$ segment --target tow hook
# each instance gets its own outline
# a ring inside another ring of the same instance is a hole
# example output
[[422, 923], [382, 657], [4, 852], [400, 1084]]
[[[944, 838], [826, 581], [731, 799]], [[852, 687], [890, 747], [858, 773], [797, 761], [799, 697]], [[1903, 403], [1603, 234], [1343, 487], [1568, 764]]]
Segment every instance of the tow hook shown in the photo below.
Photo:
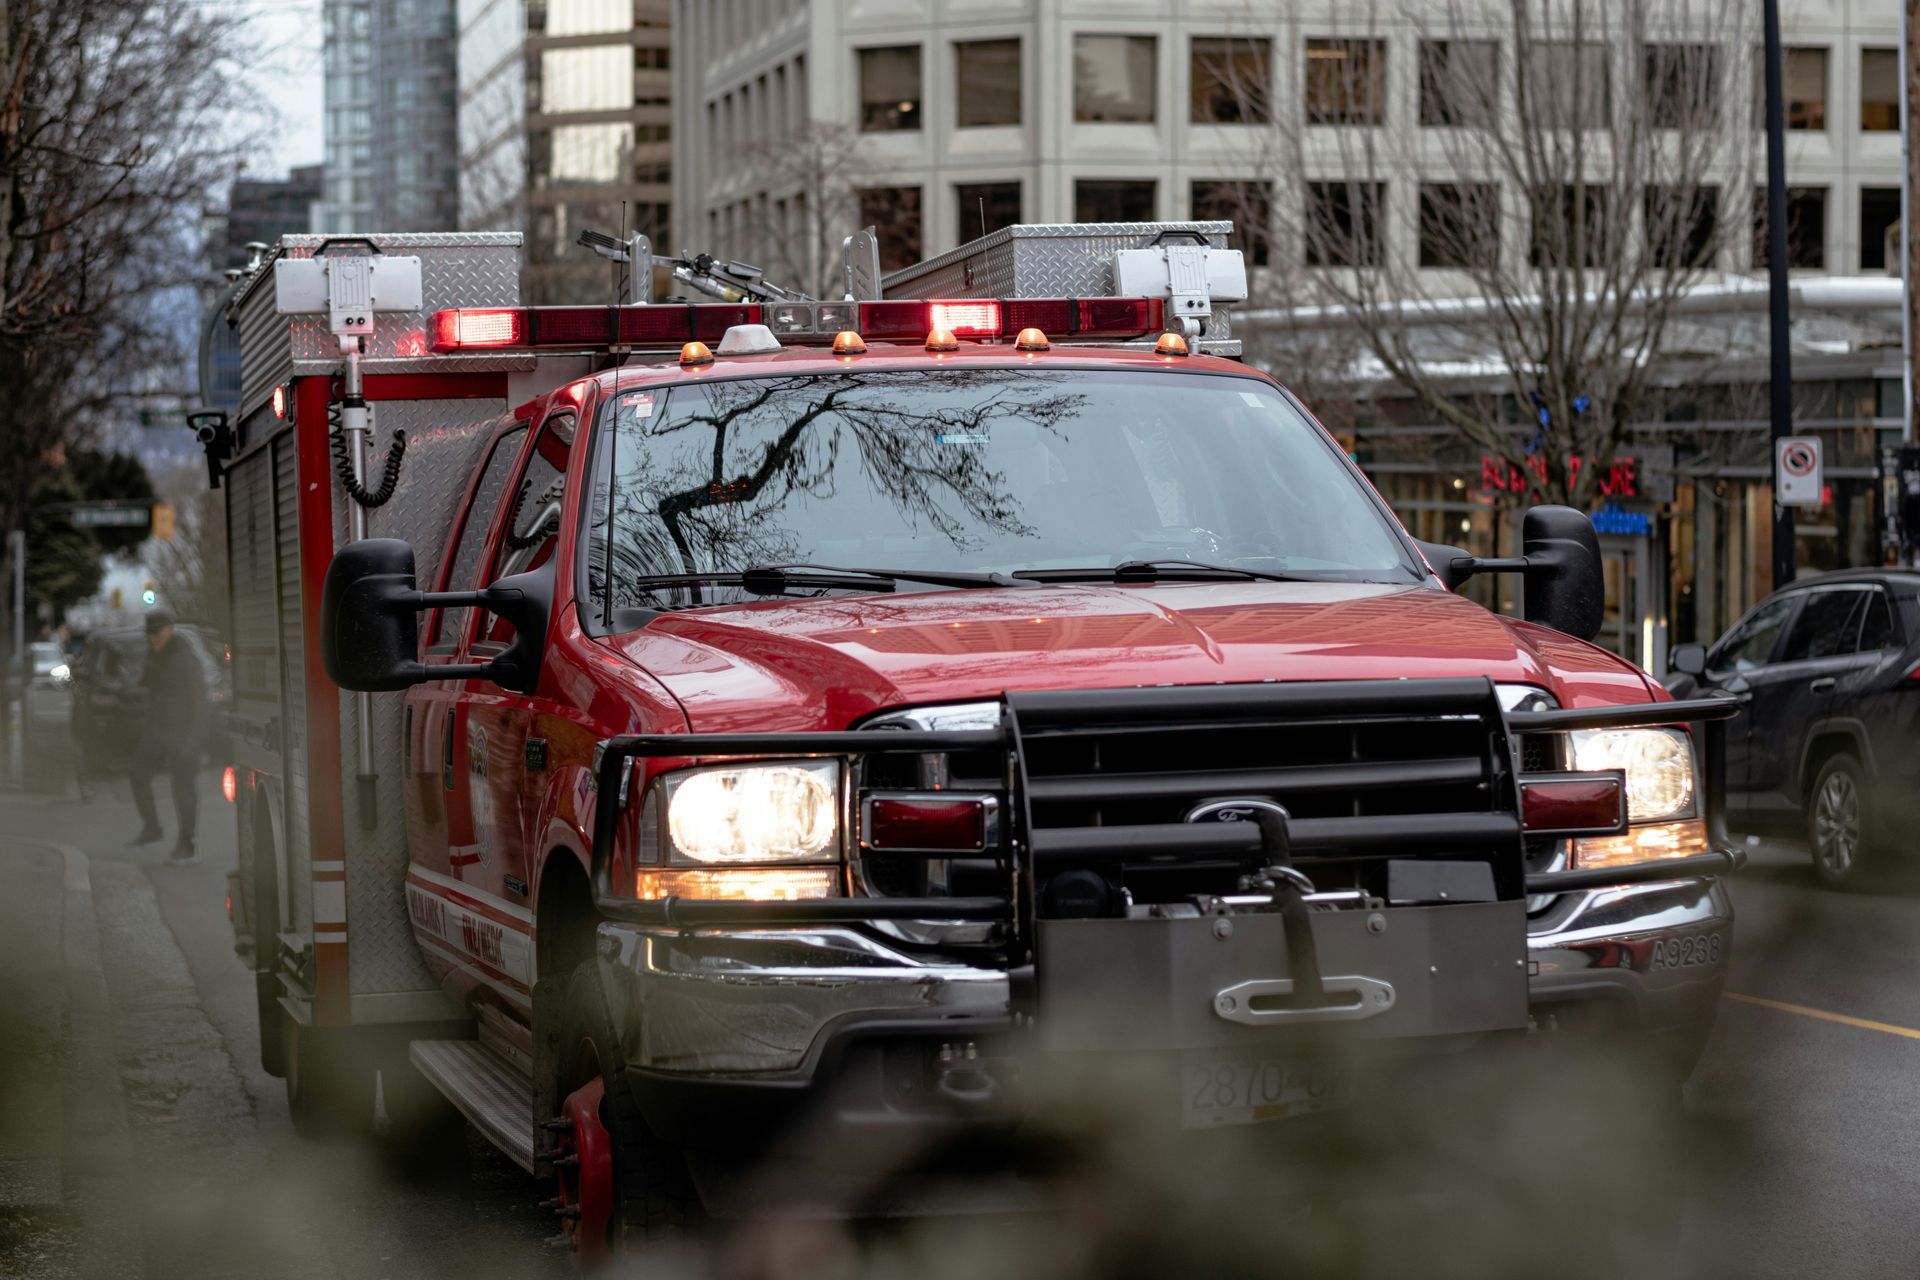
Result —
[[976, 1109], [988, 1106], [999, 1096], [1000, 1085], [995, 1076], [980, 1064], [977, 1044], [969, 1041], [959, 1045], [944, 1042], [938, 1051], [935, 1084], [935, 1093], [945, 1101], [962, 1108]]

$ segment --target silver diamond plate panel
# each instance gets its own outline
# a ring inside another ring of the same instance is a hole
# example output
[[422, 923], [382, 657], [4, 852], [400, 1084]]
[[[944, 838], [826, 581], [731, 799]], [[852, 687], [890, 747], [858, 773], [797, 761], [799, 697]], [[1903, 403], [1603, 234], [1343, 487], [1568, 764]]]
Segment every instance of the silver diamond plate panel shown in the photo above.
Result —
[[[406, 907], [404, 884], [408, 863], [403, 786], [403, 694], [373, 694], [374, 827], [362, 824], [357, 784], [357, 698], [342, 695], [341, 762], [343, 786], [350, 990], [355, 995], [438, 989], [419, 956]], [[422, 584], [435, 581], [456, 510], [486, 440], [504, 409], [503, 401], [385, 401], [374, 406], [375, 458], [382, 461], [394, 429], [406, 429], [409, 443], [396, 493], [387, 504], [368, 513], [368, 536], [401, 538], [415, 548], [417, 577]], [[346, 541], [349, 500], [335, 483], [335, 546]]]
[[[428, 324], [434, 311], [457, 307], [511, 307], [519, 304], [521, 236], [507, 233], [420, 233], [370, 236], [381, 253], [421, 257], [423, 306], [420, 311], [376, 315], [374, 333], [364, 340], [369, 372], [405, 372], [446, 367], [428, 353]], [[330, 333], [325, 316], [280, 316], [275, 309], [272, 263], [280, 257], [310, 257], [329, 238], [315, 235], [284, 236], [256, 273], [241, 287], [228, 312], [229, 322], [239, 326], [244, 394], [240, 410], [243, 416], [269, 398], [272, 387], [293, 375], [296, 363], [320, 362], [307, 372], [327, 372], [338, 365], [338, 339]]]
[[1189, 221], [1183, 222], [1054, 224], [1013, 225], [886, 276], [882, 285], [887, 298], [1052, 297], [1097, 297], [1113, 295], [1112, 259], [1116, 250], [1147, 247], [1165, 231], [1193, 231], [1204, 235], [1211, 246], [1223, 248], [1233, 225], [1227, 221]]

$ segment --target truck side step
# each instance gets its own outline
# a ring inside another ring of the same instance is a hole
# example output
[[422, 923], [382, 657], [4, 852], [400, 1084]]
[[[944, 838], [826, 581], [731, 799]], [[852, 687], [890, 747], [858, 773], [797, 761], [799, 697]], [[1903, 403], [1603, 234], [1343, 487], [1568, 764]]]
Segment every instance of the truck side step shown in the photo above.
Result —
[[508, 1064], [476, 1040], [421, 1040], [410, 1043], [409, 1056], [420, 1072], [495, 1145], [530, 1173], [535, 1171], [532, 1085]]

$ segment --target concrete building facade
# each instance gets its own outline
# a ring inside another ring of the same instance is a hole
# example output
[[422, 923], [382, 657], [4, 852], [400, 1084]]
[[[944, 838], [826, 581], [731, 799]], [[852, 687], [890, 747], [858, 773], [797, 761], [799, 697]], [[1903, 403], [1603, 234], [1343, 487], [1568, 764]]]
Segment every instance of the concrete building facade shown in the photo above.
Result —
[[[721, 251], [751, 255], [787, 232], [775, 203], [807, 193], [768, 190], [762, 167], [741, 160], [777, 149], [810, 130], [841, 130], [858, 139], [838, 167], [850, 185], [869, 194], [849, 207], [849, 220], [880, 223], [897, 260], [945, 251], [1002, 223], [1203, 216], [1216, 208], [1221, 183], [1262, 183], [1260, 144], [1220, 84], [1222, 64], [1240, 69], [1279, 113], [1312, 104], [1315, 64], [1336, 42], [1379, 42], [1386, 105], [1379, 128], [1404, 137], [1422, 130], [1422, 40], [1446, 19], [1409, 18], [1403, 6], [1359, 0], [968, 0], [677, 0], [674, 93], [677, 236]], [[1902, 21], [1900, 0], [1809, 0], [1784, 7], [1796, 269], [1842, 273], [1884, 270], [1883, 234], [1899, 212], [1898, 51]], [[1757, 71], [1758, 9], [1729, 28], [1736, 7], [1702, 0], [1650, 5], [1650, 38], [1716, 44], [1728, 121], [1746, 116]], [[1415, 183], [1390, 184], [1385, 214], [1393, 236], [1418, 236]], [[1611, 49], [1613, 84], [1630, 85], [1638, 48]], [[1755, 268], [1744, 236], [1717, 266], [1736, 272]], [[1421, 151], [1418, 138], [1402, 137], [1410, 155]]]

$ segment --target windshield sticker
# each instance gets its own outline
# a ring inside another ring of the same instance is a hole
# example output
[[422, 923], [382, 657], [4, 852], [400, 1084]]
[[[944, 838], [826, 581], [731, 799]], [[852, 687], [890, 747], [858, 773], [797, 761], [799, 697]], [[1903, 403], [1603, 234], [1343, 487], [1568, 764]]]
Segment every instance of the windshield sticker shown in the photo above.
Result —
[[640, 392], [621, 397], [621, 407], [637, 417], [644, 418], [652, 416], [654, 408], [654, 397], [652, 393]]
[[980, 446], [989, 444], [991, 439], [990, 432], [963, 432], [936, 432], [936, 442], [943, 445]]
[[1246, 391], [1242, 391], [1238, 393], [1243, 402], [1253, 407], [1257, 408], [1262, 407], [1263, 401], [1261, 396], [1256, 393]]

